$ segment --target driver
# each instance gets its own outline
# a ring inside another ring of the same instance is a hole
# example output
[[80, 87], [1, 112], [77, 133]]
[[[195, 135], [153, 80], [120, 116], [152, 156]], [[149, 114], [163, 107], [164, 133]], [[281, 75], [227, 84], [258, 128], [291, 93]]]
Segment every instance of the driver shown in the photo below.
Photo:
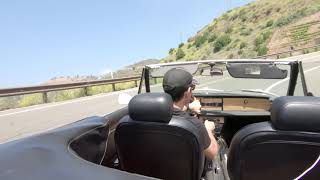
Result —
[[209, 159], [213, 160], [216, 155], [217, 155], [218, 151], [218, 146], [215, 138], [214, 137], [213, 133], [215, 126], [213, 122], [207, 120], [203, 123], [199, 119], [195, 117], [190, 115], [186, 110], [188, 105], [191, 100], [194, 100], [189, 107], [195, 112], [200, 112], [201, 107], [200, 102], [193, 97], [192, 92], [197, 84], [197, 81], [193, 78], [191, 74], [183, 69], [174, 68], [166, 72], [163, 79], [163, 88], [166, 93], [170, 94], [173, 100], [173, 107], [174, 105], [173, 115], [183, 117], [188, 121], [190, 121], [198, 127], [201, 135], [199, 139], [200, 148], [204, 151], [205, 156]]

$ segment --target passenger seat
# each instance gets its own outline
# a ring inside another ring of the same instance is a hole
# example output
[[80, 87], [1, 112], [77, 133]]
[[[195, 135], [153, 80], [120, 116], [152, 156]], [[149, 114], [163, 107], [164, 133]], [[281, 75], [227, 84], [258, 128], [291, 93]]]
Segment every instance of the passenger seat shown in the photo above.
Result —
[[229, 176], [231, 180], [275, 180], [294, 179], [303, 174], [303, 179], [320, 179], [320, 164], [315, 164], [320, 154], [320, 98], [316, 97], [281, 97], [274, 100], [271, 111], [271, 122], [264, 122], [248, 125], [239, 131], [232, 140], [229, 150], [227, 164]]

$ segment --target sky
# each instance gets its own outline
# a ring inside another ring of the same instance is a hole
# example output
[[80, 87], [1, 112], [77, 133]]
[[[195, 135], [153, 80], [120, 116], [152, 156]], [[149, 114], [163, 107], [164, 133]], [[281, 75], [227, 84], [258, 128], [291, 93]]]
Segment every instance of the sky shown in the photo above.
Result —
[[179, 43], [184, 42], [207, 24], [227, 10], [247, 4], [253, 0], [130, 0], [27, 0], [2, 0], [0, 4], [0, 60], [1, 64], [0, 75], [0, 88], [38, 85], [54, 77], [73, 76], [97, 75], [116, 70], [139, 61], [151, 58], [162, 58], [168, 55], [168, 49], [177, 47]]

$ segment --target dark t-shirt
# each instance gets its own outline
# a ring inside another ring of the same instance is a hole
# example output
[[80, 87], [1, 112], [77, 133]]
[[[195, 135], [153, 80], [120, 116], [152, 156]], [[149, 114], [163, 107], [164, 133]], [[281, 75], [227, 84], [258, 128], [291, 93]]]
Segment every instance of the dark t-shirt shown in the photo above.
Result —
[[195, 117], [190, 115], [188, 112], [183, 111], [179, 110], [181, 109], [175, 108], [173, 110], [173, 115], [176, 116], [182, 117], [186, 119], [186, 121], [188, 121], [195, 125], [199, 130], [199, 135], [200, 133], [199, 141], [200, 147], [203, 151], [204, 150], [210, 146], [211, 141], [208, 134], [206, 129], [204, 125], [200, 120]]

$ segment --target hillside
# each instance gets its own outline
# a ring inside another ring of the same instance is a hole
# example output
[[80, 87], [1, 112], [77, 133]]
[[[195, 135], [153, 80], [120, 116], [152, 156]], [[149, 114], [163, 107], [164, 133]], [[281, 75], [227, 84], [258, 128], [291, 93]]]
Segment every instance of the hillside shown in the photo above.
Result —
[[161, 62], [184, 61], [199, 59], [235, 58], [251, 58], [262, 55], [285, 51], [292, 49], [310, 46], [320, 44], [320, 0], [284, 0], [280, 1], [270, 0], [258, 0], [245, 6], [234, 9], [227, 12], [218, 18], [215, 19], [192, 37], [186, 42], [179, 44], [177, 48], [171, 48], [167, 57], [163, 58]]

